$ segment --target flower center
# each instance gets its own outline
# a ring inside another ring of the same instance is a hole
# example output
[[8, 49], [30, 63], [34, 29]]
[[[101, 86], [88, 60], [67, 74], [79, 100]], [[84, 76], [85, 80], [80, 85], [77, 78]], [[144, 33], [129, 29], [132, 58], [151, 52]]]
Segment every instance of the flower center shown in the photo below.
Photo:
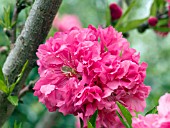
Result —
[[61, 71], [65, 74], [67, 75], [65, 76], [71, 76], [69, 77], [76, 75], [76, 70], [75, 69], [68, 66], [62, 66]]

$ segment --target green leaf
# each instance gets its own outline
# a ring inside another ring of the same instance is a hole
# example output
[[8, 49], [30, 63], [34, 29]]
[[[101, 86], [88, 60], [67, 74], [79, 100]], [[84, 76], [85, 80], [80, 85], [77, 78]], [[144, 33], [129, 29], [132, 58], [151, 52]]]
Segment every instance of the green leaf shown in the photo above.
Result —
[[116, 109], [116, 113], [120, 120], [126, 128], [130, 128], [130, 126], [128, 124], [122, 117]]
[[96, 110], [94, 114], [92, 116], [89, 121], [92, 125], [94, 128], [96, 128], [96, 121], [98, 114], [98, 110]]
[[157, 114], [158, 113], [157, 108], [157, 106], [154, 107], [150, 110], [147, 112], [146, 112], [145, 116], [149, 114]]
[[154, 30], [161, 32], [170, 32], [170, 28], [166, 27], [153, 27]]
[[155, 0], [157, 5], [157, 11], [162, 12], [164, 10], [162, 9], [166, 9], [165, 8], [166, 1], [164, 0]]
[[150, 16], [150, 10], [151, 12], [152, 3], [155, 1], [153, 0], [134, 0], [137, 2], [135, 4], [128, 14], [127, 19], [129, 21], [137, 20], [142, 19], [143, 19]]
[[119, 19], [118, 23], [117, 23], [115, 28], [119, 31], [126, 32], [137, 27], [145, 21], [146, 21], [150, 14], [151, 7], [154, 0], [133, 0], [128, 8], [121, 18]]
[[17, 106], [18, 105], [18, 101], [19, 101], [17, 96], [13, 96], [9, 95], [7, 98], [9, 102], [10, 101], [12, 105]]
[[159, 19], [159, 20], [156, 26], [159, 27], [160, 25], [160, 27], [168, 24], [169, 19]]
[[111, 23], [111, 18], [109, 6], [108, 2], [107, 2], [106, 15], [106, 26], [109, 26]]
[[10, 7], [8, 5], [8, 8], [4, 8], [4, 23], [5, 23], [7, 28], [10, 28], [11, 23], [9, 22], [11, 22], [10, 17]]
[[6, 26], [4, 22], [2, 22], [4, 21], [0, 19], [0, 24], [3, 28], [4, 27]]
[[149, 18], [146, 18], [142, 19], [131, 21], [124, 23], [124, 25], [119, 28], [118, 31], [120, 31], [124, 33], [137, 27], [147, 20]]
[[10, 87], [10, 93], [14, 90], [15, 86], [19, 83], [23, 75], [25, 70], [28, 65], [28, 60], [27, 60], [22, 69], [19, 75], [18, 76], [17, 80], [15, 80], [17, 81], [13, 83]]
[[130, 112], [129, 112], [127, 108], [124, 107], [121, 103], [117, 102], [116, 103], [124, 117], [125, 117], [126, 120], [130, 127], [132, 123], [132, 116]]
[[133, 7], [135, 5], [136, 1], [137, 0], [133, 0], [128, 8], [118, 21], [115, 27], [117, 30], [118, 28], [124, 19]]
[[0, 67], [0, 80], [2, 80], [5, 84], [5, 78], [3, 74], [1, 66]]
[[88, 128], [94, 128], [90, 122], [88, 120], [87, 125], [88, 123]]
[[22, 128], [22, 123], [17, 123], [16, 119], [14, 123], [14, 128]]
[[0, 90], [7, 94], [8, 94], [9, 90], [5, 83], [1, 80], [0, 81]]
[[150, 16], [156, 16], [157, 10], [157, 5], [156, 0], [154, 0], [154, 1], [151, 8], [150, 12]]

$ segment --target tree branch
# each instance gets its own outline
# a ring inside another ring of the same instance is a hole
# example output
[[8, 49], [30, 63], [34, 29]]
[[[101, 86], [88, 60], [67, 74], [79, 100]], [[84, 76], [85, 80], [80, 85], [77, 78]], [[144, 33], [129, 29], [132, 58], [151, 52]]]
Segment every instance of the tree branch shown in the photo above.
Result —
[[[50, 29], [52, 22], [57, 11], [60, 5], [62, 0], [35, 0], [29, 15], [26, 21], [24, 28], [21, 33], [19, 37], [17, 38], [14, 49], [12, 50], [7, 58], [6, 62], [4, 63], [3, 70], [4, 75], [8, 78], [9, 85], [11, 85], [16, 79], [27, 59], [29, 62], [29, 64], [19, 84], [15, 87], [13, 94], [17, 96], [28, 74], [34, 65], [36, 60], [36, 56], [35, 54], [40, 43], [42, 43], [46, 37]], [[4, 93], [0, 92], [0, 127], [1, 127], [11, 114], [14, 110], [14, 106], [11, 105], [6, 98], [6, 96]]]
[[[29, 5], [31, 5], [31, 1], [25, 1], [17, 0], [14, 8], [12, 20], [12, 23], [16, 23], [15, 22], [17, 23], [19, 13]], [[14, 44], [16, 40], [16, 34], [17, 26], [16, 25], [18, 24], [14, 24], [14, 25], [11, 30], [11, 32], [10, 39], [12, 44], [10, 45], [14, 45]]]
[[19, 91], [18, 97], [19, 99], [23, 96], [28, 92], [32, 92], [33, 91], [33, 87], [38, 80], [39, 79], [35, 79], [35, 80], [29, 82], [29, 84], [27, 85]]
[[55, 121], [58, 120], [56, 118], [61, 115], [59, 113], [58, 111], [54, 112], [50, 112], [47, 110], [42, 117], [38, 122], [35, 127], [36, 128], [51, 128], [55, 125]]

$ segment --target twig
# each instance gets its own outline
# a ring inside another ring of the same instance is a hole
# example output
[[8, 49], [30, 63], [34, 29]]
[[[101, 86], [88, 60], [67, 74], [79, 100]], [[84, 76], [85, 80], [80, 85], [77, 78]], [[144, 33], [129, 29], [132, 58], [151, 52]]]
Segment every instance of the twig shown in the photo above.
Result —
[[25, 86], [25, 87], [21, 89], [18, 95], [19, 100], [22, 96], [23, 96], [28, 92], [30, 92], [34, 90], [32, 89], [35, 84], [36, 83], [38, 79], [36, 79], [34, 80], [29, 82], [29, 84]]
[[21, 11], [22, 10], [26, 8], [27, 7], [27, 3], [26, 2], [28, 1], [23, 0], [25, 1], [17, 0], [14, 8], [12, 20], [12, 23], [15, 23], [12, 28], [10, 32], [10, 39], [12, 48], [11, 49], [13, 48], [13, 44], [14, 44], [16, 40], [16, 36], [17, 24], [16, 25], [18, 18], [18, 16]]

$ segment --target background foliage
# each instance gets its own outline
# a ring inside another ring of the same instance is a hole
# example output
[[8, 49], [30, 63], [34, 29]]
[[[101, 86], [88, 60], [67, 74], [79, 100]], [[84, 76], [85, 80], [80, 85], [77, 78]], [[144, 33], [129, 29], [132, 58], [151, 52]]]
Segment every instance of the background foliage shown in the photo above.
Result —
[[[135, 3], [131, 10], [118, 21], [120, 23], [116, 27], [119, 31], [128, 32], [128, 39], [132, 47], [136, 49], [141, 53], [141, 62], [144, 61], [148, 63], [147, 76], [145, 82], [146, 85], [151, 85], [152, 89], [151, 93], [147, 100], [147, 106], [146, 111], [147, 111], [157, 105], [158, 99], [162, 95], [166, 92], [170, 92], [170, 78], [169, 80], [170, 72], [170, 38], [170, 34], [165, 37], [161, 37], [157, 35], [153, 29], [147, 29], [144, 33], [139, 33], [136, 27], [145, 22], [151, 14], [156, 16], [155, 10], [161, 9], [161, 6], [156, 6], [160, 8], [155, 8], [153, 2], [160, 2], [159, 5], [164, 4], [163, 0], [142, 0]], [[106, 0], [64, 0], [60, 8], [59, 13], [60, 15], [67, 14], [74, 14], [78, 16], [84, 28], [91, 24], [97, 27], [100, 25], [105, 26], [108, 24], [107, 17], [108, 4], [112, 2], [118, 2], [123, 8], [125, 15], [125, 10], [127, 10], [128, 6], [123, 0], [121, 2], [117, 0], [109, 0], [107, 3]], [[37, 124], [41, 123], [43, 117], [46, 113], [46, 108], [40, 103], [38, 101], [37, 97], [33, 97], [33, 92], [29, 92], [20, 99], [19, 105], [16, 108], [14, 112], [6, 123], [3, 128], [13, 127], [15, 121], [19, 123], [21, 122], [23, 128], [32, 128], [37, 127]], [[58, 112], [53, 126], [55, 128], [74, 128], [76, 120], [72, 115], [64, 116]], [[0, 66], [2, 67], [7, 55], [8, 55], [10, 46], [10, 42], [8, 38], [4, 32], [2, 27], [0, 27], [0, 46], [5, 46], [9, 49], [6, 52], [0, 53]], [[4, 14], [3, 8], [10, 7], [10, 13], [12, 16], [15, 1], [7, 0], [0, 0], [0, 18], [2, 18]], [[19, 18], [17, 24], [22, 28], [28, 14], [30, 7], [28, 7], [20, 12]], [[35, 67], [30, 74], [26, 82], [27, 86], [30, 82], [38, 77], [37, 71], [37, 67]], [[53, 35], [56, 30], [53, 27], [48, 36]], [[17, 34], [19, 34], [21, 29], [17, 29]], [[136, 28], [132, 30], [132, 28]]]

